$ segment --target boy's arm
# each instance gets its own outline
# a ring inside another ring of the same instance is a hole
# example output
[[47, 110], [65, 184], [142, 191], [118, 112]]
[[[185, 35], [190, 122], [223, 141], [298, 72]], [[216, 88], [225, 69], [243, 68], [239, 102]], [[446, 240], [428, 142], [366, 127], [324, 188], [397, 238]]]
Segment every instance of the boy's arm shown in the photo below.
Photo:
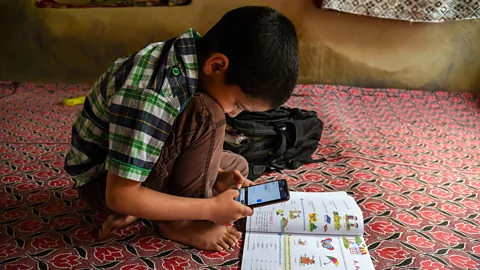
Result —
[[117, 212], [142, 218], [153, 220], [209, 220], [221, 224], [230, 224], [239, 219], [253, 214], [253, 210], [249, 207], [245, 206], [234, 200], [239, 195], [238, 191], [234, 189], [230, 189], [210, 199], [198, 199], [175, 196], [159, 192], [145, 187], [139, 182], [120, 177], [114, 174], [108, 173], [106, 191], [106, 202], [108, 207]]

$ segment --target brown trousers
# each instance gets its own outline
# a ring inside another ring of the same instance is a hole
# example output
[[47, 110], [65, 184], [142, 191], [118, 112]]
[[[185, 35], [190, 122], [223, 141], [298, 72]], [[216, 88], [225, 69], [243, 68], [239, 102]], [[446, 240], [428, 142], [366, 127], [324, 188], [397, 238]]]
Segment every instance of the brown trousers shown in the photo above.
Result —
[[[204, 198], [213, 197], [212, 188], [215, 182], [219, 167], [223, 170], [238, 170], [246, 177], [248, 173], [248, 164], [244, 158], [236, 154], [223, 150], [226, 121], [224, 112], [218, 103], [205, 93], [197, 92], [192, 97], [182, 113], [177, 117], [167, 140], [162, 149], [160, 157], [152, 169], [148, 178], [141, 184], [153, 190], [184, 197]], [[106, 172], [99, 177], [78, 188], [79, 197], [87, 203], [92, 208], [113, 213], [106, 205]]]

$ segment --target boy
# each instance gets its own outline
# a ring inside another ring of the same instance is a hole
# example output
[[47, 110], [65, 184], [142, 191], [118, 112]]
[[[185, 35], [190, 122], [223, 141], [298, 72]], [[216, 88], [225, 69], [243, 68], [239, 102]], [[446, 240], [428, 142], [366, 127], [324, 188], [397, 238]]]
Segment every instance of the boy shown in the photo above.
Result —
[[71, 145], [65, 160], [65, 169], [72, 176], [80, 198], [95, 209], [107, 211], [110, 215], [102, 226], [99, 237], [104, 237], [140, 218], [158, 221], [156, 226], [162, 236], [200, 249], [222, 251], [234, 245], [242, 235], [233, 228], [224, 225], [253, 214], [253, 210], [235, 201], [239, 191], [231, 188], [252, 185], [245, 177], [248, 173], [247, 163], [242, 157], [222, 150], [226, 123], [225, 114], [234, 117], [243, 111], [264, 111], [281, 106], [290, 96], [298, 76], [298, 45], [294, 25], [278, 11], [265, 7], [243, 7], [229, 12], [203, 37], [191, 29], [182, 35], [164, 42], [153, 43], [129, 57], [118, 59], [112, 66], [94, 85], [73, 125]]

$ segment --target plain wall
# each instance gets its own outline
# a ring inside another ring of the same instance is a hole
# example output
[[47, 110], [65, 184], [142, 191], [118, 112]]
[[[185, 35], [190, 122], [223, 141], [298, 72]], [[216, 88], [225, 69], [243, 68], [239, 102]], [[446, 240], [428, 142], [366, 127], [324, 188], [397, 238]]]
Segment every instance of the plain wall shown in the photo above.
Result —
[[478, 20], [438, 23], [416, 23], [372, 18], [322, 10], [316, 7], [311, 0], [193, 0], [192, 5], [176, 7], [130, 8], [50, 9], [35, 8], [31, 0], [0, 0], [0, 80], [70, 83], [93, 83], [116, 58], [130, 54], [151, 42], [164, 40], [182, 33], [191, 27], [204, 34], [227, 10], [244, 5], [268, 5], [278, 9], [291, 18], [297, 28], [300, 42], [301, 62], [300, 83], [322, 83], [374, 87], [388, 87], [416, 89], [480, 92], [480, 25]]

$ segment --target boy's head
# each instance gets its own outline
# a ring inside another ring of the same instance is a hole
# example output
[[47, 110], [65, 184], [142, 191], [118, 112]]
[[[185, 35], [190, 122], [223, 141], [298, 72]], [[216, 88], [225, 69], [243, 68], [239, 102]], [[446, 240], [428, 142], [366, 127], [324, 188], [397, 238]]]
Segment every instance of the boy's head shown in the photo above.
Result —
[[269, 7], [249, 6], [229, 11], [199, 40], [197, 50], [200, 67], [200, 86], [211, 95], [223, 108], [226, 113], [233, 117], [244, 110], [255, 111], [264, 111], [278, 107], [288, 100], [297, 81], [299, 68], [298, 43], [295, 28], [289, 19], [279, 12]]

